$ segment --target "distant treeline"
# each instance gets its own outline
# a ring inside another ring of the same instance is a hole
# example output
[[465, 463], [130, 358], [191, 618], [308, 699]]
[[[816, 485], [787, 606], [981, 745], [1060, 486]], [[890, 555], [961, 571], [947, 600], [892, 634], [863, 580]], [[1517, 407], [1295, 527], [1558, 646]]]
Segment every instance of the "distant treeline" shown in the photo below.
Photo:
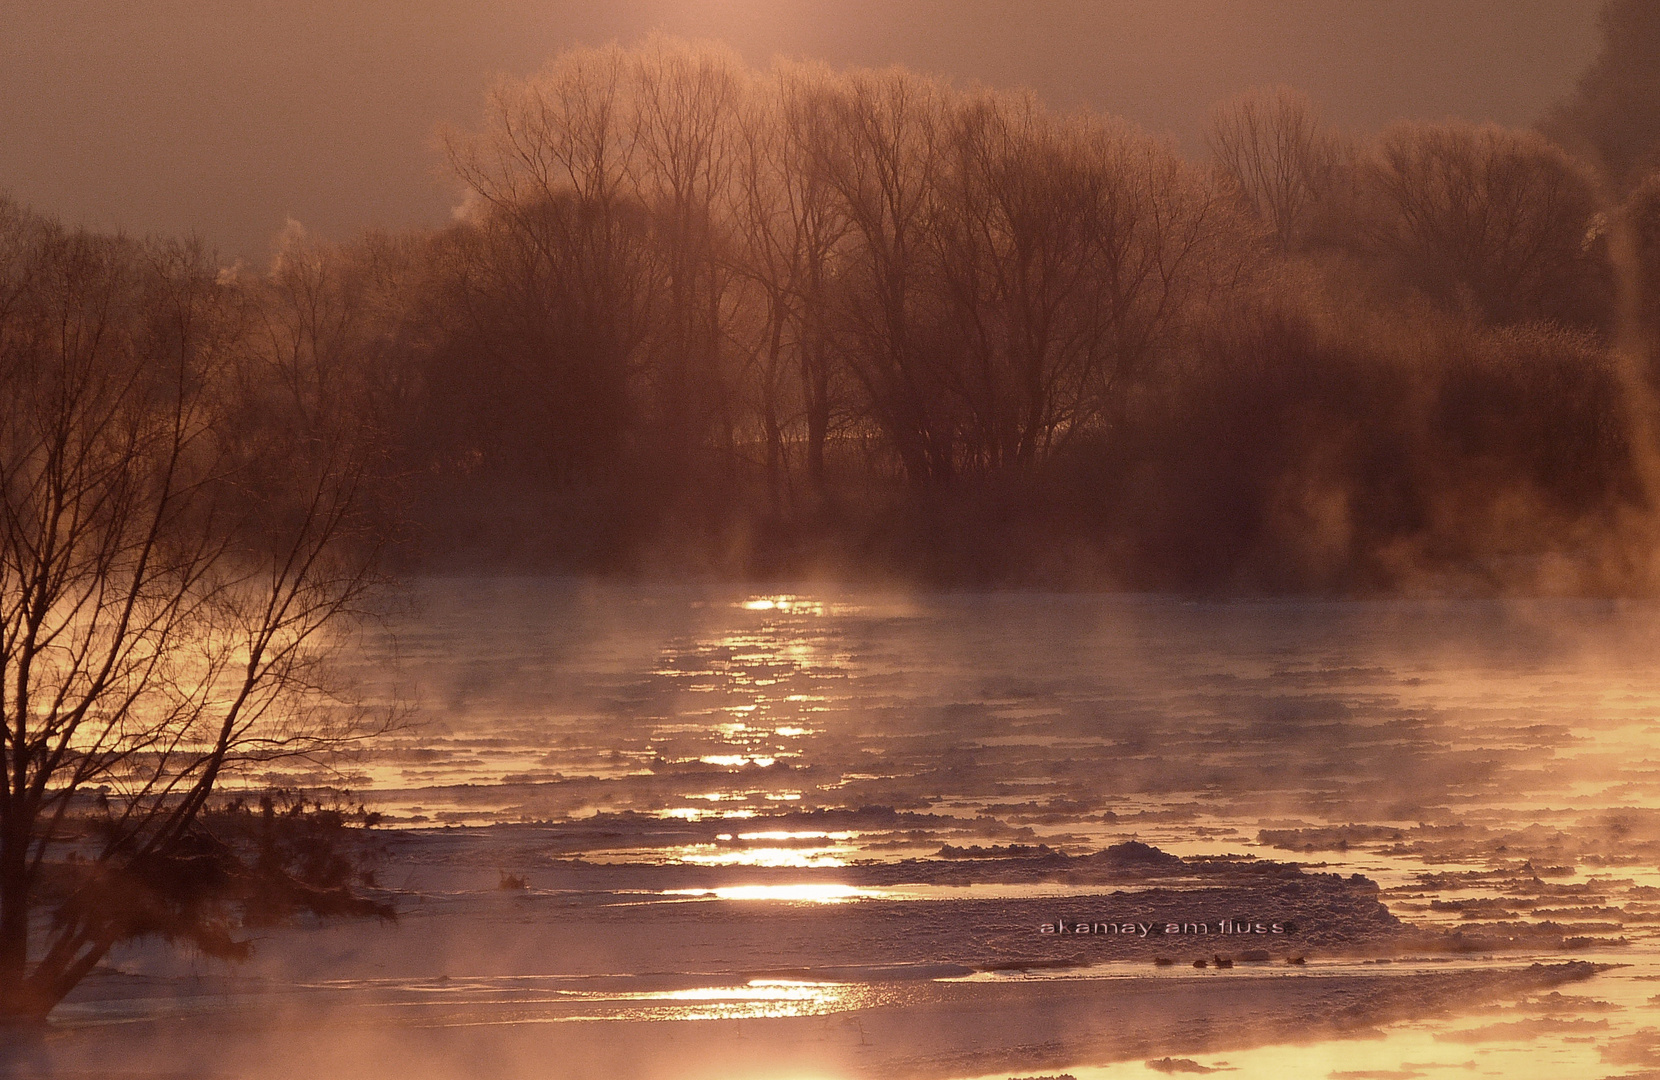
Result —
[[[840, 72], [798, 62], [756, 72], [722, 51], [668, 40], [560, 55], [538, 77], [497, 87], [481, 127], [445, 140], [470, 199], [449, 228], [327, 245], [290, 231], [270, 267], [220, 272], [211, 302], [236, 352], [292, 417], [319, 406], [350, 416], [375, 464], [381, 514], [410, 566], [871, 576], [1156, 588], [1370, 591], [1409, 587], [1642, 590], [1653, 587], [1660, 466], [1653, 360], [1660, 351], [1660, 100], [1653, 95], [1660, 17], [1623, 0], [1608, 7], [1609, 47], [1577, 91], [1535, 131], [1408, 122], [1360, 139], [1326, 128], [1307, 99], [1283, 87], [1252, 93], [1215, 109], [1204, 164], [1113, 117], [1052, 114], [1029, 96], [960, 89], [901, 70]], [[0, 217], [0, 343], [10, 305], [25, 286], [62, 321], [64, 347], [94, 319], [76, 288], [18, 278], [28, 244], [74, 236], [12, 207]], [[150, 247], [109, 246], [138, 260]]]

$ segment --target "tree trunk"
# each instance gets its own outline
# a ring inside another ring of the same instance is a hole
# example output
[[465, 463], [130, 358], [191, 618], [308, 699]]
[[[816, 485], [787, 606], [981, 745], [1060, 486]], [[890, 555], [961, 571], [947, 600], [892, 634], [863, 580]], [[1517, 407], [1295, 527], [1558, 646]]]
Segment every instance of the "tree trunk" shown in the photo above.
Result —
[[29, 883], [27, 871], [27, 842], [16, 821], [9, 821], [0, 840], [0, 1023], [15, 1023], [19, 1021], [44, 1021], [46, 1010], [40, 1007], [26, 980], [28, 955]]
[[808, 364], [806, 402], [807, 440], [806, 454], [808, 477], [814, 494], [822, 498], [826, 489], [826, 481], [824, 453], [829, 421], [829, 401], [828, 374], [822, 354], [815, 346], [813, 359]]

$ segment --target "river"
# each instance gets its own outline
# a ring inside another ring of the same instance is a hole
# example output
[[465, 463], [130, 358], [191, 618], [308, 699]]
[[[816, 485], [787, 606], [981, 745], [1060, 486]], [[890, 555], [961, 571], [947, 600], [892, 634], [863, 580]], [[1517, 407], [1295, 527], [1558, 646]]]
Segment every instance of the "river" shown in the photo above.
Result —
[[[399, 928], [298, 930], [267, 951], [292, 958], [301, 939], [380, 959], [272, 966], [216, 976], [215, 1001], [300, 984], [363, 1031], [395, 1011], [416, 1029], [511, 1029], [559, 1021], [565, 1046], [611, 1043], [618, 1023], [670, 1044], [711, 1023], [751, 1024], [757, 1076], [878, 1075], [910, 1018], [932, 1017], [902, 1072], [943, 1077], [1032, 1075], [1064, 1069], [1079, 1080], [1213, 1069], [1253, 1076], [1603, 1076], [1660, 1064], [1653, 1024], [1660, 972], [1660, 606], [1626, 601], [1195, 599], [1148, 596], [620, 583], [538, 578], [457, 578], [417, 582], [405, 611], [355, 644], [341, 671], [372, 703], [402, 702], [404, 720], [340, 776], [277, 773], [260, 781], [341, 786], [385, 815], [388, 883], [421, 903]], [[1376, 882], [1380, 901], [1407, 926], [1518, 941], [1455, 955], [1311, 954], [1301, 969], [1157, 969], [1103, 952], [1087, 967], [981, 970], [937, 944], [836, 945], [788, 936], [740, 963], [721, 946], [792, 910], [851, 926], [1098, 897], [1105, 890], [1052, 875], [990, 874], [969, 882], [905, 867], [1015, 862], [1049, 852], [1081, 856], [1131, 839], [1179, 856], [1291, 861]], [[1022, 1011], [1084, 1001], [1143, 1014], [1221, 976], [1237, 980], [1225, 1003], [1259, 1008], [1236, 1032], [1155, 1027], [1143, 1043], [1036, 1043]], [[561, 912], [623, 909], [695, 910], [707, 940], [585, 949], [582, 936], [492, 950], [478, 935], [431, 929], [429, 963], [405, 957], [414, 927], [555, 925]], [[124, 974], [160, 980], [142, 993], [92, 993], [66, 1008], [60, 1052], [97, 1061], [95, 1029], [116, 1017], [166, 1030], [168, 1016], [212, 1013], [205, 991], [180, 1007], [179, 969], [134, 950]], [[1461, 1009], [1423, 988], [1447, 970], [1504, 970], [1570, 958], [1624, 965], [1556, 993], [1494, 993]], [[1298, 1016], [1361, 986], [1424, 1001], [1343, 1030], [1299, 1030]], [[702, 1075], [669, 1054], [606, 1068], [643, 1075]], [[825, 1052], [813, 1057], [788, 1023], [854, 1024], [814, 1030]], [[989, 1009], [1008, 1022], [964, 1024]], [[1320, 978], [1332, 994], [1299, 999]]]

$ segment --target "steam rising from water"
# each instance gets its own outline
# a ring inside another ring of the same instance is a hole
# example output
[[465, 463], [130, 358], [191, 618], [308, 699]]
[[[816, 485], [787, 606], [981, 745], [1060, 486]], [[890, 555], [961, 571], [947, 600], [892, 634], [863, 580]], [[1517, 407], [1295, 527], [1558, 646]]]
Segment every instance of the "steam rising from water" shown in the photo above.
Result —
[[1507, 826], [1521, 813], [1564, 825], [1611, 805], [1660, 806], [1660, 771], [1646, 761], [1660, 695], [1660, 634], [1652, 605], [1592, 601], [1270, 602], [1195, 604], [1149, 598], [1029, 594], [887, 595], [755, 595], [557, 582], [452, 580], [428, 585], [423, 620], [404, 632], [408, 671], [419, 673], [422, 728], [384, 746], [365, 766], [373, 798], [406, 822], [568, 821], [572, 852], [717, 864], [831, 865], [850, 858], [930, 853], [942, 843], [1100, 845], [1126, 835], [1192, 842], [1197, 824], [1235, 846], [1253, 841], [1259, 820]]
[[[129, 952], [63, 1014], [76, 1028], [61, 1052], [107, 1064], [111, 1019], [171, 1045], [182, 1025], [253, 1061], [304, 1074], [306, 1045], [361, 1075], [544, 1075], [549, 1061], [588, 1062], [592, 1072], [684, 1076], [694, 1056], [713, 1075], [764, 1075], [752, 1063], [807, 1075], [967, 1076], [1005, 1065], [1047, 1025], [1113, 1032], [1110, 1055], [1177, 1050], [1244, 1077], [1430, 1062], [1512, 1068], [1521, 1060], [1576, 1076], [1606, 1053], [1634, 1054], [1655, 965], [1660, 868], [1660, 606], [1590, 601], [1184, 602], [1154, 597], [1017, 594], [892, 595], [800, 590], [789, 594], [531, 580], [426, 582], [423, 607], [399, 632], [405, 677], [415, 679], [423, 728], [386, 741], [366, 759], [364, 796], [393, 815], [383, 879], [404, 897], [401, 927], [328, 926], [277, 933], [236, 973], [190, 971], [166, 953]], [[1104, 887], [1033, 874], [1047, 852], [1085, 853], [1133, 837], [1181, 854], [1304, 860], [1376, 881], [1389, 911], [1413, 925], [1519, 942], [1498, 956], [1433, 955], [1379, 969], [1362, 958], [1314, 955], [1307, 966], [1195, 970], [1112, 960], [1094, 968], [972, 973], [961, 958], [1063, 910], [1102, 910]], [[1582, 941], [1573, 955], [1634, 964], [1584, 991], [1610, 1006], [1518, 1001], [1463, 1020], [1423, 1019], [1472, 1005], [1494, 978], [1555, 954], [1563, 937]], [[1383, 1041], [1202, 1054], [1171, 1022], [1172, 993], [1244, 1044], [1309, 1039], [1305, 1018], [1330, 1014], [1337, 992], [1404, 1019]], [[1045, 1058], [1046, 1071], [1112, 1077], [1123, 1069]], [[327, 1029], [314, 1044], [285, 1035]]]

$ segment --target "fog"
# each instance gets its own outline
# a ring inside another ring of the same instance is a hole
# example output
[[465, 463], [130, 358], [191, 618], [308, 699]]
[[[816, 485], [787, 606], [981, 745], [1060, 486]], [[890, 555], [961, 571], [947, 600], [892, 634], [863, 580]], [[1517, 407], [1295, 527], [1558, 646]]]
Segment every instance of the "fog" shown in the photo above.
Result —
[[[413, 609], [361, 655], [365, 685], [385, 694], [396, 671], [419, 722], [368, 747], [349, 782], [388, 814], [367, 840], [380, 890], [399, 904], [397, 924], [338, 921], [261, 928], [253, 957], [232, 966], [145, 941], [125, 946], [65, 1004], [36, 1054], [8, 1057], [19, 1075], [296, 1076], [346, 1068], [359, 1077], [544, 1076], [553, 1059], [568, 1076], [965, 1078], [1062, 1069], [1081, 1076], [1145, 1075], [1148, 1063], [1175, 1056], [1262, 1080], [1316, 1063], [1381, 1071], [1478, 1066], [1528, 1078], [1591, 1074], [1609, 1056], [1652, 1053], [1653, 899], [1660, 894], [1660, 775], [1650, 754], [1660, 689], [1655, 605], [1593, 601], [1183, 602], [1160, 597], [814, 589], [760, 594], [727, 587], [512, 578], [426, 580]], [[1115, 917], [1161, 922], [1251, 918], [1293, 924], [1287, 936], [1046, 936], [1042, 923]]]
[[900, 64], [917, 71], [1004, 88], [1031, 87], [1056, 109], [1090, 108], [1122, 114], [1197, 151], [1210, 105], [1255, 85], [1292, 84], [1324, 103], [1334, 124], [1369, 131], [1401, 118], [1530, 124], [1567, 91], [1596, 50], [1596, 0], [1390, 0], [1384, 3], [1264, 0], [1066, 0], [1032, 7], [990, 0], [818, 3], [807, 0], [618, 0], [602, 4], [525, 0], [218, 4], [202, 0], [81, 0], [50, 4], [7, 3], [0, 17], [0, 189], [39, 210], [102, 229], [199, 235], [227, 255], [261, 259], [289, 216], [325, 239], [346, 239], [360, 229], [441, 225], [460, 196], [454, 182], [438, 174], [430, 140], [438, 121], [470, 122], [494, 77], [526, 77], [565, 47], [635, 41], [651, 30], [724, 42], [761, 67], [777, 54], [818, 58], [839, 67]]
[[1660, 10], [1647, 0], [1532, 2], [845, 3], [247, 4], [95, 2], [0, 12], [0, 1076], [614, 1076], [1120, 1080], [1157, 1073], [1577, 1076], [1660, 1062], [1652, 1017], [1660, 954], [1660, 266]]

